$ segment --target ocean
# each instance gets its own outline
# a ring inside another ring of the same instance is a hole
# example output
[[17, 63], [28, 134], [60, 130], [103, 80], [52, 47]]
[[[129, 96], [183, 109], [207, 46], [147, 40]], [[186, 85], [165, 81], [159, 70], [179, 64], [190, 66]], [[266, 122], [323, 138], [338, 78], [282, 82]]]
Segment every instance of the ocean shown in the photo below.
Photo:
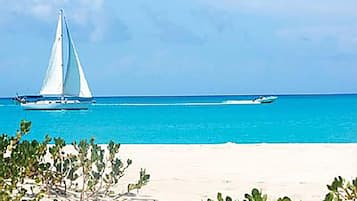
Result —
[[0, 98], [0, 133], [14, 134], [19, 126], [21, 119], [32, 121], [32, 128], [26, 139], [43, 139], [45, 135], [49, 134], [53, 137], [63, 137], [68, 144], [75, 140], [94, 138], [99, 143], [106, 143], [110, 140], [125, 144], [211, 144], [231, 142], [236, 143], [348, 143], [357, 142], [357, 95], [281, 95], [273, 104], [245, 105], [231, 104], [230, 101], [252, 99], [252, 96], [210, 96], [166, 97], [96, 97], [96, 103], [87, 110], [79, 111], [24, 111], [9, 98]]

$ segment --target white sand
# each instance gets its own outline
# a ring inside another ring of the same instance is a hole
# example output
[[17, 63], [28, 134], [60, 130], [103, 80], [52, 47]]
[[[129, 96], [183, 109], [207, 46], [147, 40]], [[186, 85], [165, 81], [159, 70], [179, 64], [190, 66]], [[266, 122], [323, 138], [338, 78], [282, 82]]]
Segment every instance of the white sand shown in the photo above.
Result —
[[130, 157], [134, 162], [124, 179], [126, 181], [137, 180], [139, 168], [144, 166], [151, 175], [151, 182], [140, 191], [141, 198], [156, 199], [163, 201], [194, 201], [207, 200], [208, 197], [215, 198], [218, 191], [240, 199], [254, 187], [260, 188], [272, 199], [285, 195], [290, 197], [294, 200], [313, 201], [322, 200], [327, 192], [326, 184], [330, 184], [334, 177], [340, 175], [350, 179], [357, 176], [357, 144], [266, 144], [240, 145], [228, 143], [220, 145], [122, 145], [121, 153], [124, 158]]

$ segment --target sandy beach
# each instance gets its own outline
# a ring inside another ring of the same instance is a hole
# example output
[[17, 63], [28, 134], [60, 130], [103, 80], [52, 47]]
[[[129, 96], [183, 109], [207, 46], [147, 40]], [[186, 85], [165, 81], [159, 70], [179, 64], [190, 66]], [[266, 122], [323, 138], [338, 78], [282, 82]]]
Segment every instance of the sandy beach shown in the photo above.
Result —
[[357, 144], [238, 144], [229, 143], [214, 145], [122, 145], [121, 152], [123, 158], [131, 158], [134, 163], [123, 179], [127, 181], [137, 180], [139, 168], [144, 167], [151, 175], [151, 182], [140, 191], [139, 197], [130, 200], [149, 200], [153, 199], [163, 201], [194, 201], [207, 200], [207, 198], [215, 198], [218, 191], [242, 200], [244, 194], [254, 187], [260, 188], [272, 199], [282, 196], [288, 196], [294, 200], [313, 201], [322, 200], [327, 192], [326, 184], [330, 184], [335, 176], [341, 175], [347, 179], [357, 176], [356, 168], [357, 164]]

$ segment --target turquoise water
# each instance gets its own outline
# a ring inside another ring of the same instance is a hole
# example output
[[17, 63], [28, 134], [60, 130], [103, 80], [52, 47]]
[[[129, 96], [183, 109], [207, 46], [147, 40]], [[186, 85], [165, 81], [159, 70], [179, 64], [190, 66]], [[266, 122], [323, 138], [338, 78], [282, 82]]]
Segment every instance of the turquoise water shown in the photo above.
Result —
[[177, 97], [99, 97], [96, 104], [86, 111], [23, 111], [20, 106], [16, 105], [9, 99], [0, 99], [0, 133], [14, 133], [21, 119], [31, 120], [33, 123], [32, 132], [26, 137], [32, 139], [42, 139], [45, 134], [53, 136], [62, 136], [68, 142], [85, 138], [94, 137], [100, 143], [105, 143], [111, 139], [121, 143], [186, 143], [190, 144], [201, 143], [222, 143], [226, 142], [245, 143], [292, 143], [357, 142], [357, 95], [310, 95], [308, 96], [279, 96], [278, 100], [272, 104], [258, 105], [236, 105], [226, 104], [225, 101], [232, 100], [250, 99], [250, 96], [213, 96]]

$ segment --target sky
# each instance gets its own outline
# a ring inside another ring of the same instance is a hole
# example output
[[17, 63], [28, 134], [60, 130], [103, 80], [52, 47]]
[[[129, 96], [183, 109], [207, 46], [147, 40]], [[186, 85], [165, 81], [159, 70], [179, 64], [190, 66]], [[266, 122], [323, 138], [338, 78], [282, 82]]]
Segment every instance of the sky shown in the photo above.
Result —
[[94, 96], [181, 95], [254, 94], [342, 93], [357, 93], [357, 1], [353, 0], [288, 0], [177, 0], [173, 1], [161, 0], [137, 0], [133, 1], [115, 0], [0, 0], [0, 97], [11, 97], [17, 94], [38, 94], [42, 84], [47, 67], [55, 32], [59, 8], [63, 8], [90, 87]]

